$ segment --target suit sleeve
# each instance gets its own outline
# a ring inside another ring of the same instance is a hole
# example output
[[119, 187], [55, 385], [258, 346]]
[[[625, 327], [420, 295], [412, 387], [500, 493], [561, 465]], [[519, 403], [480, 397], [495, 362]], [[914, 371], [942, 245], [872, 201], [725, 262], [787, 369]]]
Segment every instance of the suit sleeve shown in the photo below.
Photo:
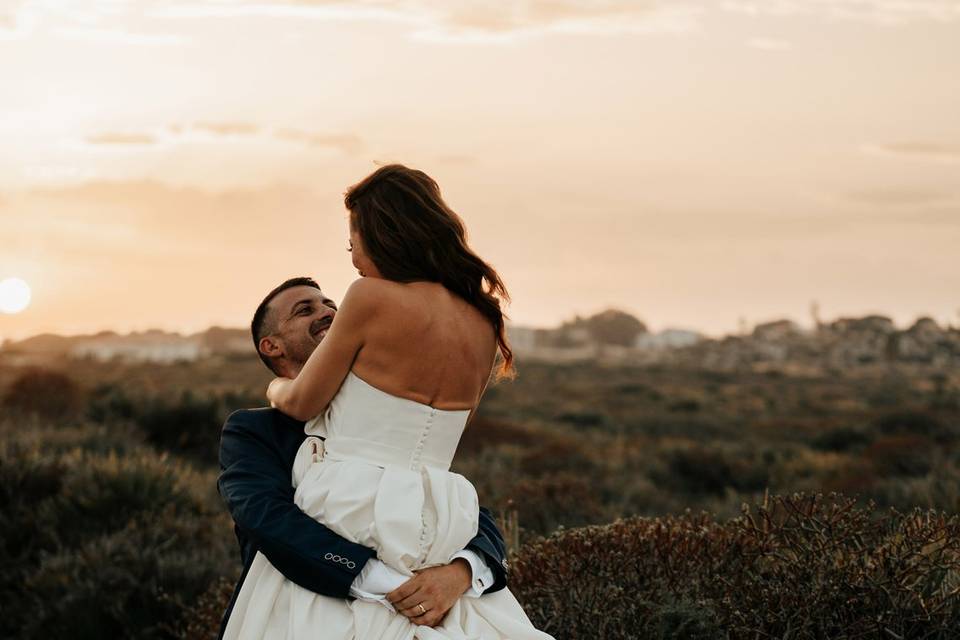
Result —
[[479, 553], [494, 574], [494, 583], [483, 593], [491, 593], [507, 587], [507, 573], [508, 565], [506, 559], [506, 551], [503, 538], [490, 512], [485, 508], [481, 506], [480, 511], [478, 532], [477, 536], [468, 543], [467, 548]]
[[253, 541], [255, 545], [284, 576], [300, 586], [322, 595], [347, 599], [351, 584], [364, 565], [376, 553], [371, 549], [351, 542], [341, 537], [300, 510], [294, 502], [294, 490], [291, 483], [291, 470], [271, 440], [269, 430], [273, 426], [248, 412], [238, 411], [228, 418], [221, 434], [219, 490], [236, 525]]

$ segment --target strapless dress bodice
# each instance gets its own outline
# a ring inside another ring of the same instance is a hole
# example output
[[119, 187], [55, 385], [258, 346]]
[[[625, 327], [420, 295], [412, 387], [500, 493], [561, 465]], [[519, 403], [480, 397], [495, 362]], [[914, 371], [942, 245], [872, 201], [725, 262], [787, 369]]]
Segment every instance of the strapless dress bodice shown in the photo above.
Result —
[[364, 460], [379, 466], [398, 466], [417, 471], [424, 466], [445, 470], [449, 469], [471, 410], [443, 410], [409, 399], [393, 395], [371, 385], [350, 370], [324, 414], [308, 422], [305, 428], [307, 435], [325, 438], [325, 456], [332, 459], [351, 459]]
[[326, 411], [304, 425], [307, 435], [294, 460], [293, 477], [296, 503], [302, 510], [347, 539], [377, 550], [379, 558], [404, 573], [428, 566], [448, 563], [478, 532], [479, 506], [475, 488], [467, 479], [449, 469], [470, 413], [466, 410], [445, 410], [387, 393], [349, 372]]

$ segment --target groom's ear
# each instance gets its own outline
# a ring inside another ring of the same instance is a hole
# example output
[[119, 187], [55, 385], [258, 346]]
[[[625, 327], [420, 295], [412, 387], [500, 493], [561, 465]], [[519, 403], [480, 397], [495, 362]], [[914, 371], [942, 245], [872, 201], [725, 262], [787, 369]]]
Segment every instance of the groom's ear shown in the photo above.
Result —
[[260, 353], [267, 357], [274, 358], [281, 357], [283, 353], [282, 347], [279, 341], [273, 336], [266, 336], [260, 339], [258, 346]]

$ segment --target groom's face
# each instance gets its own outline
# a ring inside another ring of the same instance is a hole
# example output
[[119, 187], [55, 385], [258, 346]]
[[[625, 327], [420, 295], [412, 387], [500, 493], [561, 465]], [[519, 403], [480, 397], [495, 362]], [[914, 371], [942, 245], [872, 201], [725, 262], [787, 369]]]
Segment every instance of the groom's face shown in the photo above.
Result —
[[333, 301], [316, 288], [307, 286], [297, 286], [283, 291], [270, 302], [270, 313], [274, 315], [274, 325], [276, 329], [271, 338], [276, 341], [284, 359], [298, 372], [313, 351], [326, 335], [336, 313], [337, 307]]

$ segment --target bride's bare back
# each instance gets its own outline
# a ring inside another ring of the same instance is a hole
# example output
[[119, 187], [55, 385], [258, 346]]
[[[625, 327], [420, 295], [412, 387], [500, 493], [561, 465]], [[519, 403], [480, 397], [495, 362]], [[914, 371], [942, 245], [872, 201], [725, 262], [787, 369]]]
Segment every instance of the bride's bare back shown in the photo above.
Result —
[[378, 279], [378, 287], [384, 297], [378, 307], [379, 313], [367, 323], [364, 344], [358, 352], [352, 366], [354, 373], [368, 383], [388, 393], [445, 410], [475, 409], [493, 369], [497, 347], [496, 336], [491, 322], [476, 308], [438, 283], [430, 282], [401, 283]]
[[326, 336], [309, 357], [295, 380], [276, 379], [267, 390], [272, 405], [296, 418], [306, 420], [318, 414], [327, 406], [350, 371], [369, 384], [389, 394], [445, 410], [475, 409], [491, 375], [497, 347], [493, 325], [474, 307], [438, 283], [428, 282], [403, 283], [367, 277], [354, 282], [348, 290]]

